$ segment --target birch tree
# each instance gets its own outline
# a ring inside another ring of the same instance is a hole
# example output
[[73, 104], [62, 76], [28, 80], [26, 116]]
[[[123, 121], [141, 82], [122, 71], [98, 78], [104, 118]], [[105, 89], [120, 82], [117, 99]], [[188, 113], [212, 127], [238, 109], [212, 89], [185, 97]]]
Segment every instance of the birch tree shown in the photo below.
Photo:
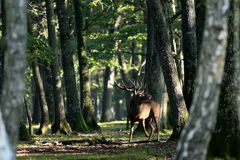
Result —
[[212, 0], [207, 2], [206, 23], [203, 40], [203, 46], [201, 50], [200, 64], [196, 84], [196, 88], [192, 106], [191, 107], [189, 120], [184, 129], [181, 135], [180, 140], [178, 144], [175, 159], [204, 159], [207, 153], [207, 149], [209, 142], [211, 138], [211, 133], [214, 129], [216, 121], [217, 112], [218, 108], [218, 102], [220, 90], [220, 86], [222, 78], [225, 60], [227, 41], [228, 30], [227, 29], [229, 5], [229, 0]]
[[[21, 116], [21, 112], [23, 105], [23, 99], [25, 86], [24, 83], [24, 75], [26, 56], [25, 58], [26, 46], [27, 31], [26, 12], [26, 0], [17, 0], [19, 1], [11, 0], [5, 1], [6, 13], [6, 20], [6, 48], [4, 65], [4, 82], [2, 99], [4, 99], [1, 104], [1, 110], [7, 133], [5, 131], [4, 126], [0, 115], [0, 140], [1, 144], [0, 149], [0, 159], [10, 160], [15, 159], [16, 145], [18, 138], [19, 123]], [[9, 143], [11, 148], [9, 150]], [[10, 138], [5, 138], [8, 136]]]

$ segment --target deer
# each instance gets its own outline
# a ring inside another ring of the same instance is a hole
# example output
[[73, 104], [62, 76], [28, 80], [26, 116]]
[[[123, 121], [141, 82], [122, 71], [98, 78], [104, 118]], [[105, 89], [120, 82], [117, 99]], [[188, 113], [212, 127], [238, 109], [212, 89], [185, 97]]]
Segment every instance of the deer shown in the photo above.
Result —
[[[131, 87], [127, 86], [122, 80], [122, 85], [118, 83], [115, 80], [114, 85], [114, 86], [124, 91], [132, 93], [132, 97], [130, 101], [130, 103], [128, 107], [128, 117], [130, 121], [130, 125], [129, 142], [130, 143], [132, 142], [132, 138], [134, 130], [134, 123], [138, 121], [142, 126], [146, 137], [148, 137], [148, 141], [151, 141], [152, 136], [156, 128], [157, 136], [157, 141], [159, 141], [159, 127], [160, 109], [160, 105], [154, 101], [152, 99], [151, 95], [149, 95], [146, 91], [146, 87], [144, 87], [144, 88], [137, 83], [133, 81], [131, 81], [132, 86]], [[149, 122], [149, 125], [151, 129], [150, 137], [147, 131], [145, 126], [145, 122]], [[155, 127], [154, 128], [153, 122], [155, 123]]]

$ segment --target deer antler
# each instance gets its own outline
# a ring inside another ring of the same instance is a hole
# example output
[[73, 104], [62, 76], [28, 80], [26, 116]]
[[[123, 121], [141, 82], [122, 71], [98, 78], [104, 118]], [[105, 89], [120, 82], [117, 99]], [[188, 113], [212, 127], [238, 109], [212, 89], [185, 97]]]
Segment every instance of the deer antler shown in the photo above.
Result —
[[121, 81], [123, 86], [122, 86], [115, 81], [114, 82], [113, 86], [114, 86], [122, 90], [129, 92], [133, 92], [135, 90], [133, 88], [129, 88], [123, 81]]

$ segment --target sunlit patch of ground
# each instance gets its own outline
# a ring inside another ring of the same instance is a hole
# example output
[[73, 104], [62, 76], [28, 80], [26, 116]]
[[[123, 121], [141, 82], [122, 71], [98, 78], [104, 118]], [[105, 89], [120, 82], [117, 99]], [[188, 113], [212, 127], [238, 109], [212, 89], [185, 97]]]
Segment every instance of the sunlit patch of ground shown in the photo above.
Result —
[[[125, 121], [115, 121], [113, 122], [99, 123], [102, 129], [101, 133], [81, 134], [65, 135], [61, 135], [33, 136], [34, 142], [20, 142], [18, 146], [17, 153], [17, 159], [52, 159], [108, 159], [171, 159], [171, 158], [176, 146], [176, 142], [165, 142], [171, 133], [172, 132], [168, 130], [160, 133], [160, 142], [155, 141], [149, 142], [145, 141], [148, 139], [142, 134], [135, 134], [133, 137], [133, 143], [128, 143], [128, 130], [126, 130], [126, 126]], [[153, 140], [156, 140], [156, 135], [154, 135]]]

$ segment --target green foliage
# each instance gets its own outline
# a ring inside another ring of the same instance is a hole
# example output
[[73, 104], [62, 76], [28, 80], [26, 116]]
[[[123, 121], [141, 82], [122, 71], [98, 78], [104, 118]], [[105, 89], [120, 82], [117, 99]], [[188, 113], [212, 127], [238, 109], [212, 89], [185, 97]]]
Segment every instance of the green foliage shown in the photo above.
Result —
[[37, 38], [30, 35], [28, 37], [28, 42], [27, 55], [27, 59], [29, 63], [30, 63], [36, 60], [40, 60], [45, 61], [49, 63], [51, 62], [53, 54], [52, 48], [50, 46], [49, 48], [48, 41], [46, 39], [42, 38]]
[[[87, 28], [85, 36], [85, 45], [88, 55], [88, 62], [92, 72], [105, 67], [106, 66], [114, 66], [120, 69], [120, 67], [116, 59], [117, 54], [130, 53], [130, 46], [132, 41], [135, 41], [137, 44], [137, 51], [141, 53], [141, 45], [146, 39], [146, 31], [147, 33], [146, 25], [144, 22], [143, 7], [145, 3], [144, 1], [124, 1], [116, 0], [112, 1], [106, 0], [95, 0], [93, 1], [84, 1], [83, 4], [91, 9], [91, 14], [86, 14], [85, 23], [86, 25], [90, 23], [92, 24]], [[128, 66], [130, 66], [130, 62], [131, 54], [126, 54], [125, 58]], [[87, 9], [84, 13], [88, 13]], [[93, 24], [91, 22], [94, 20]], [[131, 69], [130, 67], [127, 68]]]

